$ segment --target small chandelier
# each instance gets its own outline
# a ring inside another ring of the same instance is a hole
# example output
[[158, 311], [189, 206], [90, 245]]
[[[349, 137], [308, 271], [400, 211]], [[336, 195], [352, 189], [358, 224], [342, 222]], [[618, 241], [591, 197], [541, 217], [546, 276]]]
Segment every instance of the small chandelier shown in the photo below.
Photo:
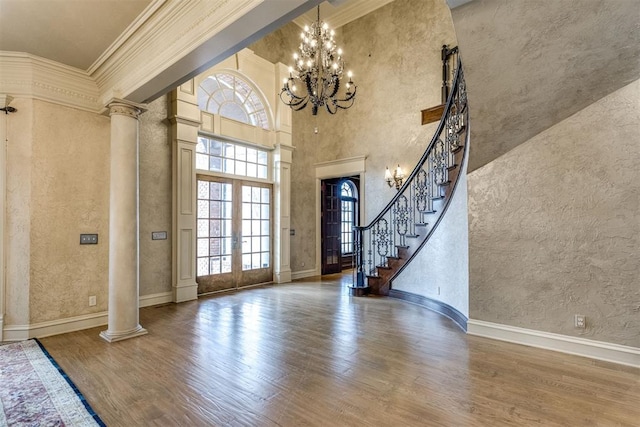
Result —
[[295, 111], [303, 110], [310, 101], [312, 108], [312, 114], [317, 115], [319, 107], [324, 106], [330, 114], [335, 114], [338, 109], [348, 109], [354, 104], [357, 86], [353, 83], [351, 70], [347, 74], [349, 79], [345, 86], [345, 92], [339, 95], [343, 75], [344, 63], [342, 56], [342, 49], [337, 48], [334, 38], [335, 32], [329, 29], [327, 24], [320, 21], [320, 6], [317, 10], [317, 21], [310, 26], [306, 26], [301, 34], [301, 43], [299, 47], [299, 52], [293, 55], [295, 66], [289, 68], [289, 78], [284, 79], [280, 96], [281, 100]]

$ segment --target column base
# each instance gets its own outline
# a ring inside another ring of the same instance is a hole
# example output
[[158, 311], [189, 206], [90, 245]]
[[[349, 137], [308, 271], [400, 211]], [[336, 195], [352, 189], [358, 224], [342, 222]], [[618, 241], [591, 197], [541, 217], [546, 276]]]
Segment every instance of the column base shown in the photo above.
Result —
[[132, 330], [128, 331], [120, 332], [115, 332], [107, 330], [100, 333], [100, 337], [106, 341], [110, 343], [127, 339], [147, 334], [147, 330], [138, 325], [137, 327]]
[[278, 283], [288, 283], [292, 281], [292, 273], [290, 269], [285, 269], [287, 270], [282, 270], [278, 272], [276, 272], [275, 277], [275, 282]]
[[189, 301], [198, 299], [197, 288], [197, 282], [192, 284], [182, 285], [174, 285], [173, 290], [173, 302], [177, 303]]

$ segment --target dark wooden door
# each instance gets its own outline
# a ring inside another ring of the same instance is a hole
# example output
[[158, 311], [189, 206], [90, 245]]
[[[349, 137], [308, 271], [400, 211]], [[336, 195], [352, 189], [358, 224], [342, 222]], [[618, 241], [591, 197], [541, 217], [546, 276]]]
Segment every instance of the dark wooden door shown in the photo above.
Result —
[[322, 238], [321, 242], [322, 274], [329, 274], [341, 272], [341, 204], [339, 183], [340, 179], [322, 180], [321, 199], [322, 197], [322, 211], [321, 232]]

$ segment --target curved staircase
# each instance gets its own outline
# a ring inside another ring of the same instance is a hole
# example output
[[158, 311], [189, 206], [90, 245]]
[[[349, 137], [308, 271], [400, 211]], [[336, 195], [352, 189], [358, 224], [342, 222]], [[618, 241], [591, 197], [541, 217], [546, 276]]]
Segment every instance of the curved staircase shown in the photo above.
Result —
[[393, 280], [415, 256], [428, 241], [445, 214], [455, 191], [456, 187], [468, 149], [469, 135], [467, 97], [461, 62], [458, 56], [454, 72], [454, 76], [442, 116], [435, 134], [420, 160], [398, 192], [374, 220], [366, 226], [355, 227], [355, 261], [357, 276], [355, 283], [351, 290], [351, 295], [363, 295], [370, 293], [381, 295], [388, 295]]

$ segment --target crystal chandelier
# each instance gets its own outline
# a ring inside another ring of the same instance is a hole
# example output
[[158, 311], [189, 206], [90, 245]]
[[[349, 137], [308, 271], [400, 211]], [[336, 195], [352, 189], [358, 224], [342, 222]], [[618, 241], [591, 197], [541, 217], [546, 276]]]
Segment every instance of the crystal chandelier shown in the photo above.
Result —
[[298, 52], [293, 55], [295, 66], [289, 68], [289, 78], [284, 79], [280, 96], [281, 100], [295, 111], [303, 110], [310, 101], [313, 115], [317, 115], [319, 107], [324, 106], [330, 114], [335, 114], [338, 109], [348, 109], [354, 104], [357, 86], [353, 83], [351, 70], [347, 73], [348, 81], [345, 85], [345, 93], [339, 93], [342, 85], [344, 62], [342, 56], [342, 49], [338, 48], [334, 40], [335, 31], [329, 29], [327, 24], [320, 21], [320, 7], [318, 6], [317, 13], [318, 19], [310, 27], [306, 25], [301, 35], [301, 42]]

